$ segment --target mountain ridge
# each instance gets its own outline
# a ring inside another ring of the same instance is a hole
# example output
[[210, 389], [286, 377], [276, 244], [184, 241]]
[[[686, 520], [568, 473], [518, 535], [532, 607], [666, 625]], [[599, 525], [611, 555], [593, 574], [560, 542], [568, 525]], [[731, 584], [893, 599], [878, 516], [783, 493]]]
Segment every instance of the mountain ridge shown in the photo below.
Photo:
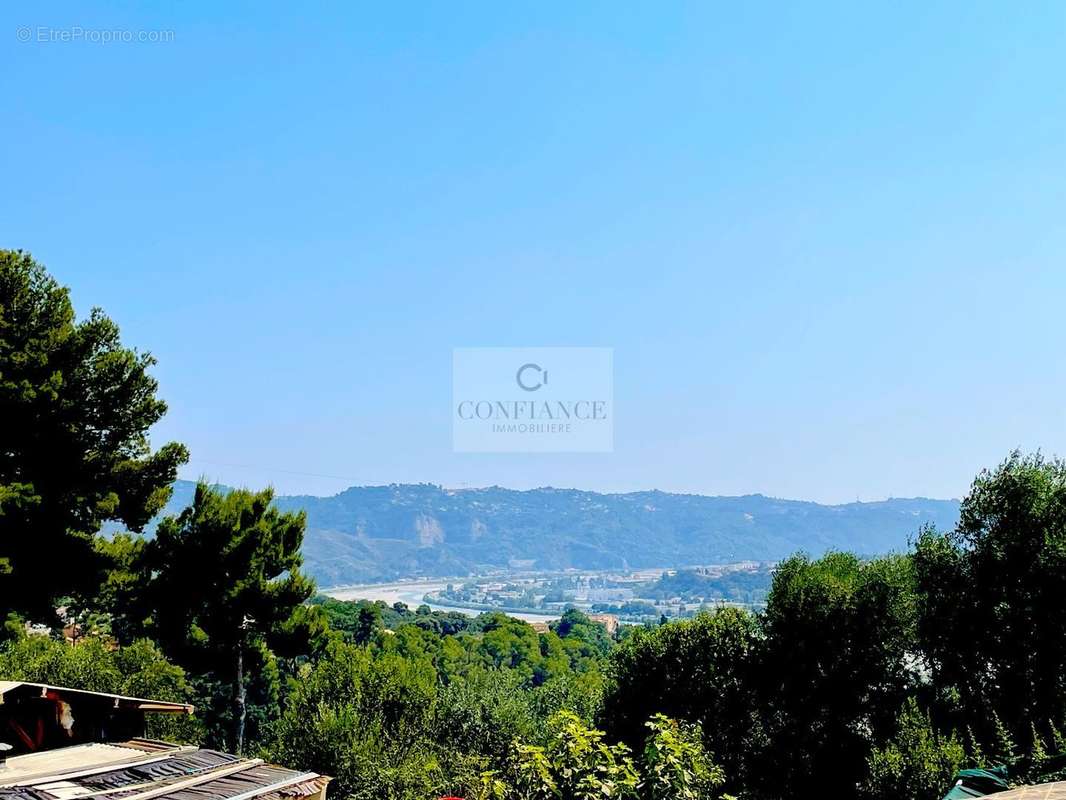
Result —
[[[948, 530], [957, 522], [959, 501], [917, 497], [829, 505], [760, 495], [715, 496], [647, 490], [619, 494], [550, 487], [522, 490], [494, 487], [447, 489], [434, 484], [389, 484], [377, 486], [351, 486], [332, 496], [278, 495], [274, 504], [283, 511], [305, 510], [308, 522], [304, 545], [305, 568], [323, 587], [419, 576], [450, 577], [503, 569], [549, 570], [672, 567], [751, 560], [774, 561], [800, 550], [817, 556], [828, 550], [845, 549], [868, 555], [902, 550], [924, 524]], [[177, 513], [191, 501], [195, 482], [176, 481], [173, 496], [163, 513]]]

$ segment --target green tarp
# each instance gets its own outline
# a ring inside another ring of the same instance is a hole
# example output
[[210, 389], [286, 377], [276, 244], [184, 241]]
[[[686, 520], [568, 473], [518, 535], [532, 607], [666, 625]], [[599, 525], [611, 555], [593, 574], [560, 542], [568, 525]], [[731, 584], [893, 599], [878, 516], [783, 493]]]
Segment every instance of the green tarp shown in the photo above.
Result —
[[1004, 791], [1010, 788], [1007, 778], [1007, 767], [996, 767], [989, 769], [966, 769], [957, 773], [955, 785], [942, 800], [961, 800], [965, 798], [981, 797]]
[[967, 769], [959, 771], [955, 777], [955, 784], [942, 800], [961, 800], [965, 798], [982, 797], [1005, 791], [1011, 788], [1011, 784], [1040, 784], [1066, 780], [1066, 753], [1061, 753], [1049, 757], [1045, 756], [1036, 761], [1029, 758], [1020, 758], [1008, 764], [1000, 765], [986, 769]]

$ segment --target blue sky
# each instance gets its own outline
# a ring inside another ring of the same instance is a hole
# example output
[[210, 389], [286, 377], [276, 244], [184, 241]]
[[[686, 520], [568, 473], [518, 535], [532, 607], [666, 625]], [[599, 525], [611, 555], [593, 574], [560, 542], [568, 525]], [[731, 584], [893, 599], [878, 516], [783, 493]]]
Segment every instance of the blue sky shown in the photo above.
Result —
[[[939, 3], [729, 4], [696, 3], [118, 4], [5, 4], [0, 12], [0, 81], [8, 108], [0, 136], [6, 190], [0, 199], [0, 246], [28, 249], [71, 289], [79, 311], [99, 304], [121, 324], [126, 342], [151, 351], [170, 412], [153, 439], [184, 441], [194, 454], [184, 476], [328, 495], [350, 484], [426, 481], [448, 485], [571, 486], [612, 491], [651, 488], [729, 495], [753, 492], [826, 501], [963, 494], [975, 472], [1019, 447], [1066, 454], [1063, 299], [1066, 295], [1066, 4]], [[459, 454], [452, 452], [450, 419], [452, 347], [528, 345], [613, 347], [615, 375], [615, 452], [607, 454]], [[36, 41], [78, 27], [85, 31], [173, 31], [169, 42]]]

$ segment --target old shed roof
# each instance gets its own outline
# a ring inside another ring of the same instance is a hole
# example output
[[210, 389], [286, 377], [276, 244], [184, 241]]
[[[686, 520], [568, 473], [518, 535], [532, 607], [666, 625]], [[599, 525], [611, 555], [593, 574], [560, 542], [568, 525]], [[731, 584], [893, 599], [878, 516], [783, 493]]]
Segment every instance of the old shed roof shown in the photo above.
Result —
[[10, 758], [0, 773], [0, 800], [75, 800], [88, 797], [98, 800], [278, 800], [315, 795], [325, 787], [328, 779], [315, 773], [293, 770], [267, 764], [258, 759], [247, 759], [214, 750], [176, 746], [148, 740], [132, 740], [119, 744], [89, 744], [59, 749]]
[[1066, 781], [1025, 786], [991, 795], [996, 800], [1066, 800]]

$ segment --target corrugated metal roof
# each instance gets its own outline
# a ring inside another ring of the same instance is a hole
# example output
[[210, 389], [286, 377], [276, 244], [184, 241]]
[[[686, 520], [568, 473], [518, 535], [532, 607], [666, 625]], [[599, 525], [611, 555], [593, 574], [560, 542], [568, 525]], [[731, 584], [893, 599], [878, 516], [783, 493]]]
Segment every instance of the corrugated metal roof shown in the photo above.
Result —
[[227, 798], [231, 800], [243, 800], [247, 798], [261, 798], [267, 795], [274, 797], [296, 797], [314, 794], [325, 785], [326, 779], [313, 773], [303, 773], [279, 767], [262, 764], [248, 769], [180, 789], [164, 796], [172, 800], [211, 800], [215, 798]]
[[[329, 779], [317, 774], [268, 765], [257, 759], [244, 759], [214, 750], [184, 747], [164, 752], [142, 750], [134, 747], [98, 746], [77, 746], [33, 754], [35, 773], [22, 779], [14, 773], [8, 781], [0, 770], [0, 800], [74, 800], [90, 796], [96, 800], [277, 800], [315, 795], [325, 787]], [[126, 760], [116, 762], [113, 750], [125, 750]], [[97, 752], [102, 758], [94, 765], [85, 763]], [[50, 775], [46, 772], [50, 760], [55, 769]], [[78, 751], [76, 759], [67, 751]]]
[[112, 701], [116, 707], [123, 707], [158, 713], [178, 713], [191, 714], [194, 710], [194, 705], [188, 704], [131, 697], [111, 693], [91, 691], [23, 681], [0, 681], [0, 703], [10, 694], [20, 689], [27, 689], [37, 691], [42, 695], [50, 691], [63, 695], [94, 697]]
[[59, 775], [150, 758], [144, 751], [121, 745], [100, 743], [90, 743], [10, 757], [0, 772], [0, 786], [18, 783], [30, 784], [41, 778], [54, 778]]
[[79, 785], [97, 791], [121, 791], [133, 786], [166, 781], [210, 772], [223, 766], [236, 764], [243, 761], [236, 756], [212, 750], [203, 749], [173, 755], [160, 759], [86, 776], [78, 781]]

